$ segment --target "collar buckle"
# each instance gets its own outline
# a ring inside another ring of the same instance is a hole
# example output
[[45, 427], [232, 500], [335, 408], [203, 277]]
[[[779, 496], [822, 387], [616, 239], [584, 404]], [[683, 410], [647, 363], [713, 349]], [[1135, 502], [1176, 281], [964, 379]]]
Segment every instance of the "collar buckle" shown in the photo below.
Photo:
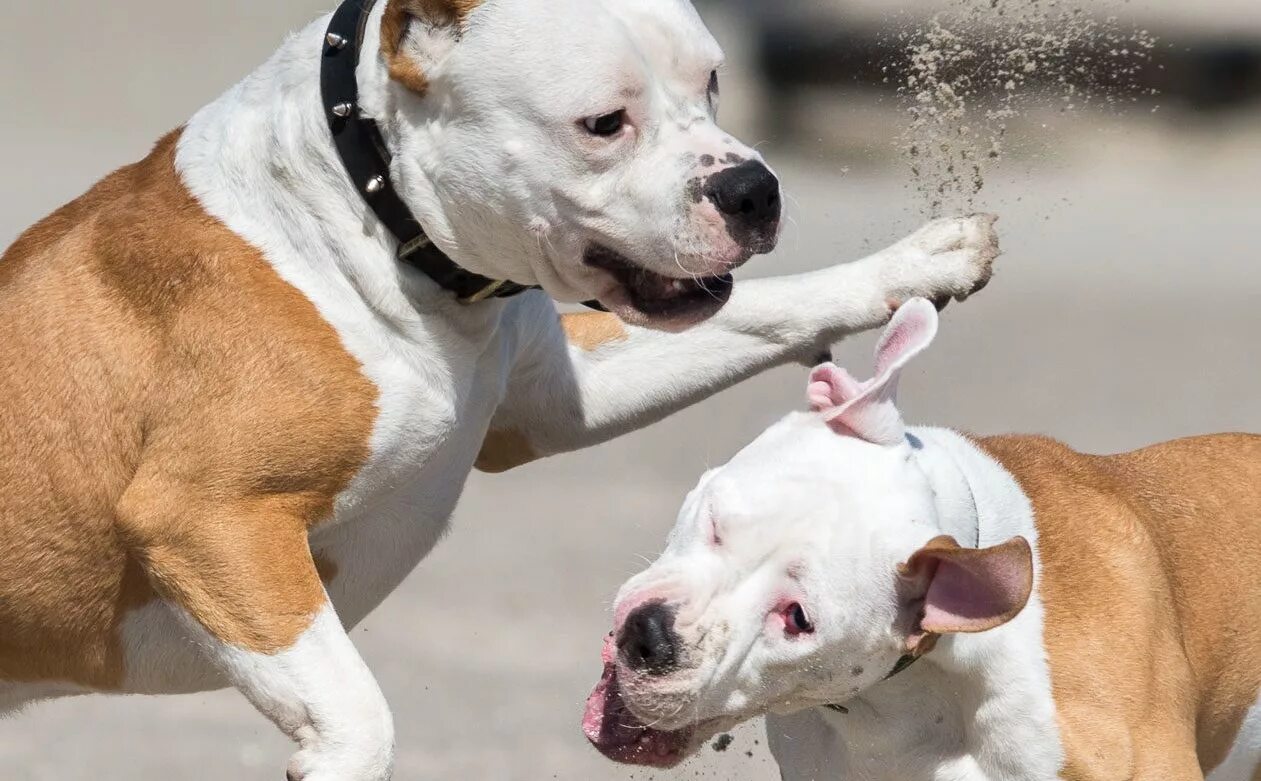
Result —
[[497, 280], [490, 283], [480, 290], [468, 296], [458, 299], [461, 304], [474, 304], [492, 297], [501, 291], [505, 286], [509, 284], [506, 280]]
[[397, 255], [400, 260], [405, 260], [410, 256], [416, 252], [432, 245], [432, 242], [426, 234], [422, 233], [400, 246]]

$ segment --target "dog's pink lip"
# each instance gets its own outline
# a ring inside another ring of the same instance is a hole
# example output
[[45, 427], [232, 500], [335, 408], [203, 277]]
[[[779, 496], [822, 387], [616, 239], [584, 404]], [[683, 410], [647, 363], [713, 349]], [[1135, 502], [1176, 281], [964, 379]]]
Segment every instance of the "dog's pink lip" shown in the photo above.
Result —
[[673, 731], [655, 729], [647, 725], [630, 711], [622, 697], [618, 676], [616, 659], [617, 651], [614, 635], [606, 637], [602, 655], [604, 667], [601, 678], [589, 697], [584, 711], [583, 730], [591, 744], [607, 758], [620, 763], [662, 768], [673, 768], [685, 759], [691, 748], [695, 731], [692, 727]]
[[602, 245], [596, 244], [589, 247], [584, 254], [584, 264], [605, 273], [613, 283], [598, 299], [601, 304], [627, 323], [669, 331], [683, 330], [710, 318], [722, 308], [730, 298], [734, 282], [729, 272], [736, 264], [725, 264], [712, 276], [687, 276], [676, 278], [647, 269], [618, 252]]

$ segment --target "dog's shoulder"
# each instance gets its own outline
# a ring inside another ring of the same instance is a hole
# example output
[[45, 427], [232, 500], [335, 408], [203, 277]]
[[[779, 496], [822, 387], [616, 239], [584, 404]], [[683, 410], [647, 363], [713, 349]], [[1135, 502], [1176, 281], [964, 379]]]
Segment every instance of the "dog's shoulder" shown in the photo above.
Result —
[[1190, 437], [1163, 442], [1137, 450], [1108, 457], [1108, 461], [1113, 468], [1135, 476], [1136, 480], [1146, 483], [1154, 480], [1163, 483], [1176, 475], [1179, 481], [1170, 488], [1175, 489], [1223, 488], [1226, 484], [1241, 480], [1257, 485], [1257, 478], [1261, 478], [1261, 435], [1241, 433], [1224, 433]]
[[0, 260], [0, 533], [8, 540], [0, 557], [6, 576], [0, 586], [0, 680], [65, 680], [105, 690], [123, 685], [125, 652], [118, 628], [129, 613], [155, 597], [123, 532], [124, 506], [145, 518], [144, 534], [161, 541], [178, 541], [180, 530], [226, 513], [223, 534], [266, 535], [273, 516], [250, 520], [249, 507], [277, 507], [311, 525], [332, 515], [335, 498], [368, 459], [377, 391], [310, 301], [278, 276], [263, 254], [209, 215], [181, 180], [174, 163], [178, 132], [165, 137], [145, 160], [121, 169], [23, 234]]
[[[367, 458], [378, 392], [313, 303], [279, 275], [261, 252], [208, 213], [181, 179], [174, 162], [180, 130], [164, 137], [144, 160], [121, 169], [25, 233], [0, 261], [0, 406], [0, 423], [67, 452], [91, 451], [135, 467], [143, 458], [178, 461], [185, 474], [213, 474], [232, 483], [319, 494], [324, 510]], [[0, 459], [17, 469], [19, 454], [0, 446]]]
[[977, 446], [1006, 469], [1032, 498], [1061, 489], [1068, 483], [1098, 479], [1096, 457], [1077, 452], [1061, 441], [1042, 435], [1006, 434], [972, 439]]
[[[1197, 696], [1204, 719], [1197, 725], [1196, 747], [1207, 768], [1222, 759], [1261, 686], [1261, 674], [1250, 659], [1261, 639], [1261, 517], [1261, 436], [1222, 434], [1169, 441], [1127, 453], [1099, 456], [1082, 454], [1046, 437], [1010, 436], [983, 438], [977, 443], [1009, 471], [1029, 497], [1034, 510], [1042, 572], [1040, 589], [1046, 609], [1044, 637], [1066, 740], [1070, 770], [1096, 769], [1101, 754], [1090, 747], [1106, 744], [1117, 748], [1107, 755], [1123, 764], [1132, 756], [1158, 755], [1167, 714], [1193, 710]], [[1212, 670], [1220, 683], [1199, 691], [1195, 671]], [[1150, 688], [1149, 670], [1161, 670], [1160, 690]]]

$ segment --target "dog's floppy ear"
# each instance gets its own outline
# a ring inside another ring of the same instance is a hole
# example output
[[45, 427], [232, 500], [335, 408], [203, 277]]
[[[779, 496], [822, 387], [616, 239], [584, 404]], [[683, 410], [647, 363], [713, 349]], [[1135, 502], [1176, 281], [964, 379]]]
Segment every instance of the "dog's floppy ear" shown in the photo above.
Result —
[[829, 425], [839, 433], [856, 436], [873, 443], [892, 446], [902, 443], [905, 437], [905, 427], [896, 406], [896, 395], [901, 372], [910, 361], [931, 344], [937, 333], [938, 317], [935, 307], [925, 299], [912, 299], [897, 311], [881, 337], [876, 350], [876, 377], [865, 383], [860, 383], [842, 369], [830, 364], [817, 367], [811, 374], [807, 395], [814, 410], [823, 414]]
[[[423, 95], [428, 91], [430, 81], [425, 66], [434, 64], [440, 60], [441, 52], [426, 49], [448, 48], [460, 35], [468, 15], [481, 4], [483, 0], [388, 0], [382, 19], [381, 30], [381, 51], [392, 78], [418, 94]], [[441, 46], [419, 46], [418, 29], [424, 32], [424, 37], [441, 41]]]
[[1030, 544], [1022, 537], [1016, 537], [999, 545], [983, 549], [963, 548], [951, 537], [941, 536], [930, 541], [898, 568], [903, 609], [910, 611], [908, 647], [912, 650], [928, 636], [952, 633], [975, 633], [995, 628], [1010, 621], [1023, 610], [1031, 594], [1033, 582], [1033, 564]]
[[812, 409], [817, 412], [825, 412], [835, 409], [856, 398], [862, 394], [864, 386], [844, 369], [830, 363], [825, 363], [815, 368], [811, 373], [807, 390], [807, 397]]

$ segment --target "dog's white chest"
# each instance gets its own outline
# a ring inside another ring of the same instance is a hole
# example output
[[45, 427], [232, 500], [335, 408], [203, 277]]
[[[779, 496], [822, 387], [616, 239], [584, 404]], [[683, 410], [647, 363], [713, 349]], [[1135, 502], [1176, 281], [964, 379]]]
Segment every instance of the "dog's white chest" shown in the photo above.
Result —
[[363, 361], [364, 371], [379, 387], [378, 412], [371, 443], [371, 456], [355, 480], [338, 498], [333, 519], [312, 534], [312, 550], [336, 565], [337, 575], [327, 588], [342, 621], [350, 626], [361, 620], [384, 599], [431, 550], [444, 533], [502, 394], [510, 361], [505, 339], [497, 336], [477, 353], [431, 355], [413, 341], [397, 347], [382, 359], [380, 353]]
[[370, 457], [349, 487], [340, 495], [330, 526], [359, 521], [378, 512], [378, 506], [402, 499], [422, 497], [426, 509], [447, 514], [452, 509], [481, 444], [486, 427], [502, 396], [508, 360], [497, 337], [477, 354], [428, 354], [423, 345], [412, 342], [401, 344], [387, 354], [360, 357], [365, 373], [378, 388], [377, 413], [370, 444]]
[[[1044, 726], [1040, 718], [1025, 718], [1022, 713], [994, 714], [1008, 709], [1001, 703], [976, 711], [958, 706], [958, 687], [945, 686], [913, 668], [904, 673], [905, 679], [897, 682], [892, 693], [881, 691], [847, 703], [849, 713], [841, 714], [817, 708], [786, 716], [767, 716], [767, 740], [785, 781], [839, 781], [856, 777], [873, 781], [1050, 781], [1056, 777], [1059, 763], [1050, 749], [1058, 745], [1053, 728], [1030, 740], [1008, 740], [1014, 733], [1033, 732], [1020, 720]], [[1006, 730], [1010, 722], [1020, 725]]]
[[847, 703], [848, 714], [837, 714], [818, 707], [786, 716], [770, 715], [767, 719], [767, 739], [785, 781], [838, 781], [852, 777], [883, 781], [931, 781], [946, 777], [963, 781], [989, 781], [993, 778], [978, 764], [966, 743], [963, 725], [947, 693], [930, 684], [923, 687], [906, 685], [909, 680], [929, 682], [915, 669], [902, 673], [908, 680], [897, 682], [897, 704], [892, 708], [888, 702], [863, 698]]

